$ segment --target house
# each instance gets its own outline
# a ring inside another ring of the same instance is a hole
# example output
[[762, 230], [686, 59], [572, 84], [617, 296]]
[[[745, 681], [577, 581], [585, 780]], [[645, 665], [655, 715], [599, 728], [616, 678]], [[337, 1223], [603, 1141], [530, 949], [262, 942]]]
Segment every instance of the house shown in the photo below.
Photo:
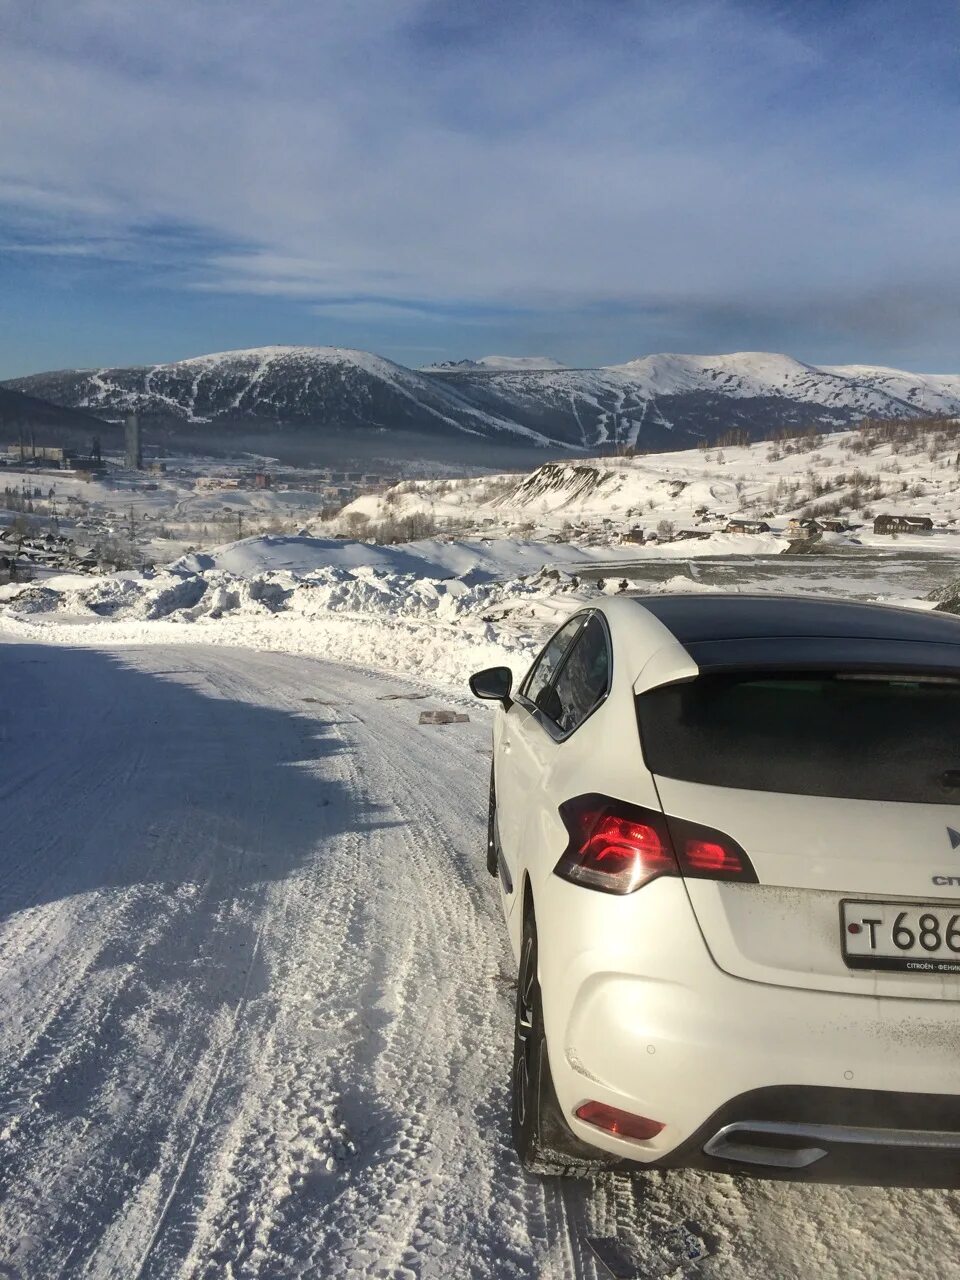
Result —
[[770, 526], [765, 521], [752, 519], [732, 518], [722, 530], [727, 533], [746, 534], [753, 534], [770, 532]]
[[825, 531], [835, 533], [841, 533], [850, 532], [851, 526], [844, 520], [837, 518], [830, 518], [819, 521], [821, 528]]
[[916, 533], [925, 533], [933, 530], [933, 522], [931, 517], [884, 514], [880, 514], [874, 521], [874, 533], [879, 534]]
[[797, 539], [804, 538], [813, 538], [820, 534], [826, 527], [826, 522], [822, 522], [812, 518], [803, 518], [793, 517], [788, 523], [788, 531], [792, 537]]

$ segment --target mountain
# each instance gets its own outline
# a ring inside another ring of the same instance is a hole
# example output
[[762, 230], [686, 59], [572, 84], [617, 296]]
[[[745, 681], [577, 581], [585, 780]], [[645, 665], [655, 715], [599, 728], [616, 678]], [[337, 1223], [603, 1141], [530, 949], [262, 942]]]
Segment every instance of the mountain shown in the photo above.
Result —
[[643, 450], [677, 449], [720, 439], [735, 429], [748, 439], [767, 438], [779, 430], [836, 429], [868, 416], [885, 418], [960, 413], [960, 375], [922, 375], [874, 366], [813, 366], [779, 354], [747, 352], [715, 356], [660, 354], [595, 369], [533, 366], [539, 357], [489, 357], [416, 371], [367, 352], [339, 348], [271, 347], [206, 355], [169, 364], [123, 368], [61, 371], [13, 380], [4, 386], [75, 409], [92, 410], [117, 420], [132, 409], [185, 437], [248, 442], [269, 431], [275, 440], [296, 438], [316, 445], [378, 439], [384, 455], [405, 441], [412, 455], [439, 456], [440, 447], [496, 465], [512, 450], [549, 447], [553, 452], [633, 446]]
[[270, 423], [323, 425], [332, 427], [449, 432], [458, 431], [487, 437], [502, 433], [548, 444], [548, 440], [508, 419], [501, 420], [463, 400], [457, 388], [367, 352], [337, 348], [307, 347], [267, 347], [206, 355], [162, 365], [58, 371], [14, 380], [4, 385], [31, 394], [42, 394], [71, 407], [96, 409], [116, 418], [135, 410], [148, 418], [172, 419], [192, 425], [259, 420]]
[[4, 437], [0, 443], [7, 445], [16, 443], [22, 434], [27, 440], [32, 432], [38, 443], [72, 445], [89, 448], [93, 435], [101, 435], [104, 443], [117, 431], [115, 427], [90, 413], [53, 403], [48, 400], [29, 395], [8, 385], [0, 385], [0, 429]]
[[467, 359], [440, 362], [422, 367], [424, 372], [462, 371], [471, 370], [510, 371], [555, 370], [564, 369], [568, 367], [550, 357], [536, 356], [512, 356], [490, 355], [477, 360]]
[[749, 352], [715, 356], [660, 354], [597, 369], [526, 372], [449, 370], [433, 375], [457, 387], [461, 394], [491, 414], [509, 415], [530, 429], [590, 448], [627, 444], [643, 449], [679, 449], [703, 440], [712, 442], [737, 428], [753, 440], [769, 436], [779, 429], [838, 428], [866, 416], [886, 418], [960, 412], [960, 375], [923, 375], [872, 367], [816, 367], [779, 354]]

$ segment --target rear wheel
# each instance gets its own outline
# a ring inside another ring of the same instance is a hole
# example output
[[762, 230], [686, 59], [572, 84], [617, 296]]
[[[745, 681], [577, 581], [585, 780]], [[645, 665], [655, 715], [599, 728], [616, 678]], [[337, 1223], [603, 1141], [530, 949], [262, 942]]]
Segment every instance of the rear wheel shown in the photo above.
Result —
[[572, 1174], [582, 1176], [613, 1166], [616, 1162], [579, 1141], [566, 1124], [554, 1088], [548, 1060], [538, 970], [538, 951], [535, 919], [530, 912], [524, 922], [516, 1001], [511, 1122], [512, 1140], [523, 1167], [529, 1172], [543, 1176]]

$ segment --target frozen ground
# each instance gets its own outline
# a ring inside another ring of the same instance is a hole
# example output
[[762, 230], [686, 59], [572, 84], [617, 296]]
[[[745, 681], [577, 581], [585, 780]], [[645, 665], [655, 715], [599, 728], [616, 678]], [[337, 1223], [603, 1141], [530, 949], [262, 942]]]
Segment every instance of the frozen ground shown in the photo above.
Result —
[[[960, 570], [958, 539], [950, 533], [856, 548], [827, 542], [814, 556], [791, 557], [773, 535], [641, 548], [510, 539], [428, 540], [392, 548], [321, 538], [246, 538], [150, 573], [55, 578], [0, 593], [0, 1279], [237, 1280], [378, 1275], [396, 1280], [603, 1280], [587, 1239], [616, 1238], [646, 1278], [701, 1276], [709, 1280], [867, 1280], [950, 1275], [960, 1244], [955, 1193], [820, 1189], [686, 1174], [542, 1184], [521, 1175], [508, 1146], [507, 1104], [514, 973], [482, 855], [490, 729], [485, 708], [462, 697], [466, 672], [502, 660], [521, 671], [545, 632], [581, 600], [618, 590], [805, 590], [913, 603]], [[419, 711], [447, 706], [470, 710], [470, 724], [420, 727]], [[939, 514], [948, 517], [951, 477], [939, 467]], [[560, 522], [565, 499], [537, 520]]]
[[[601, 1277], [585, 1238], [616, 1235], [636, 1255], [642, 1275], [724, 1277], [933, 1277], [947, 1274], [960, 1246], [959, 1203], [953, 1193], [802, 1188], [688, 1174], [646, 1179], [618, 1173], [592, 1183], [541, 1184], [522, 1175], [507, 1146], [507, 1089], [513, 973], [482, 855], [488, 723], [479, 707], [463, 726], [420, 727], [419, 710], [441, 706], [426, 688], [304, 658], [189, 645], [103, 650], [0, 644], [0, 681], [6, 695], [0, 727], [0, 1103], [0, 1275], [23, 1277], [419, 1276], [426, 1277]], [[681, 1254], [690, 1242], [705, 1255], [693, 1266]]]
[[466, 726], [420, 727], [418, 711], [443, 705], [427, 687], [302, 657], [196, 645], [103, 649], [0, 643], [0, 1276], [32, 1280], [59, 1277], [246, 1277], [601, 1278], [585, 1238], [618, 1236], [645, 1277], [705, 1276], [706, 1280], [858, 1280], [949, 1275], [960, 1250], [960, 1202], [954, 1193], [816, 1189], [688, 1175], [542, 1184], [521, 1175], [506, 1141], [513, 972], [482, 852], [489, 723], [476, 703]]

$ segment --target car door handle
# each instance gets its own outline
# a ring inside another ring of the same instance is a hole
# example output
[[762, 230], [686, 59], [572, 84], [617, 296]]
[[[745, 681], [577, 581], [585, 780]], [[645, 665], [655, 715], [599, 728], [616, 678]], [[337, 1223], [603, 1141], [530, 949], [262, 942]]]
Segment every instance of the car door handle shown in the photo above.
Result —
[[511, 742], [509, 739], [505, 739], [502, 741], [502, 745], [504, 752], [509, 752], [511, 749]]

